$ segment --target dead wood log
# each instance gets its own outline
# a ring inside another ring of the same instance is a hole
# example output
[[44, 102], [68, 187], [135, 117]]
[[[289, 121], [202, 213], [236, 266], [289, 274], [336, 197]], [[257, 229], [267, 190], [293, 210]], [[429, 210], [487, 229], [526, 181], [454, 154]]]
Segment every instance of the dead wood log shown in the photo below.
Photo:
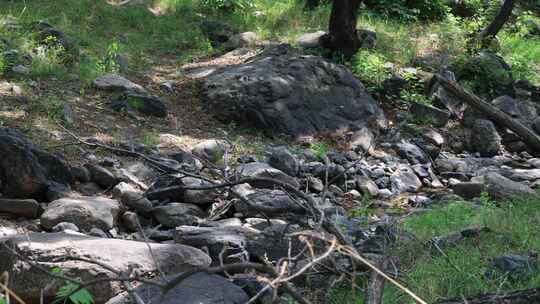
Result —
[[485, 115], [496, 123], [509, 129], [519, 136], [523, 141], [526, 144], [532, 149], [540, 153], [540, 137], [533, 131], [507, 114], [499, 110], [477, 96], [465, 90], [457, 84], [439, 75], [435, 75], [436, 78], [439, 84], [452, 94], [467, 104]]
[[[374, 271], [372, 271], [370, 276], [366, 290], [365, 301], [363, 301], [367, 304], [379, 304], [383, 303], [383, 296], [386, 279], [378, 273]], [[388, 259], [385, 257], [383, 255], [377, 263], [377, 267], [382, 270], [384, 270], [388, 263]]]
[[460, 299], [446, 300], [437, 302], [437, 304], [502, 304], [533, 304], [540, 303], [540, 288], [533, 289], [523, 290], [505, 294], [484, 294], [475, 296], [465, 299]]

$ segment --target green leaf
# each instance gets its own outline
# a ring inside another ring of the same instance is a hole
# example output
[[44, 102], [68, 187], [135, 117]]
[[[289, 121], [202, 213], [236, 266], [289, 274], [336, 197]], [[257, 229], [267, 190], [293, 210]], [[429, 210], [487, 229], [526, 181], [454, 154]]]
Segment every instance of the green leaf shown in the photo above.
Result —
[[56, 294], [56, 298], [53, 304], [63, 303], [67, 298], [74, 304], [93, 304], [94, 302], [93, 297], [87, 289], [81, 289], [74, 293], [72, 292], [79, 288], [79, 285], [69, 282], [68, 282], [58, 290]]

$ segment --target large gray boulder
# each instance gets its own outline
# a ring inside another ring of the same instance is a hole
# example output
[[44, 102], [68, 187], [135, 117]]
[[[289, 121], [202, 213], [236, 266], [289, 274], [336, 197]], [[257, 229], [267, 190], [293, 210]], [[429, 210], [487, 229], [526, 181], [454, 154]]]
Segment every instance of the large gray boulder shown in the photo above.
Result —
[[486, 190], [490, 198], [497, 200], [501, 200], [511, 198], [516, 196], [529, 195], [534, 195], [535, 191], [528, 186], [518, 182], [513, 181], [495, 172], [491, 172], [484, 175], [484, 183], [486, 186]]
[[[103, 263], [123, 273], [130, 273], [130, 269], [137, 269], [142, 276], [153, 274], [157, 271], [156, 262], [166, 274], [174, 274], [190, 270], [195, 268], [208, 266], [211, 262], [210, 258], [200, 250], [182, 245], [149, 243], [90, 237], [83, 235], [71, 233], [34, 233], [27, 235], [22, 235], [0, 239], [2, 243], [18, 253], [18, 255], [0, 245], [0, 272], [8, 272], [10, 276], [10, 289], [20, 296], [28, 304], [40, 304], [40, 295], [43, 290], [44, 303], [52, 303], [57, 291], [64, 283], [59, 280], [53, 281], [51, 277], [30, 266], [26, 259], [31, 259], [35, 263], [50, 271], [55, 268], [61, 269], [64, 274], [74, 278], [79, 278], [84, 281], [113, 277], [113, 274], [94, 263], [84, 262], [71, 257], [81, 257]], [[103, 282], [86, 287], [93, 296], [96, 303], [104, 303], [108, 300], [122, 291], [121, 284], [114, 282]], [[148, 246], [152, 248], [151, 254]]]
[[283, 214], [283, 215], [304, 214], [305, 210], [294, 201], [289, 194], [282, 190], [262, 189], [256, 189], [247, 184], [241, 184], [233, 188], [235, 192], [251, 203], [248, 205], [243, 201], [237, 200], [234, 205], [236, 211], [248, 216], [265, 215], [274, 215]]
[[205, 217], [205, 212], [200, 208], [197, 205], [184, 203], [172, 203], [157, 207], [153, 210], [153, 214], [159, 223], [165, 227], [172, 228], [182, 225], [192, 225], [198, 223], [201, 219]]
[[[292, 249], [292, 254], [296, 254], [299, 249], [298, 242], [287, 234], [297, 231], [297, 225], [290, 225], [286, 223], [281, 224], [275, 223], [265, 228], [257, 229], [246, 226], [210, 227], [182, 226], [176, 227], [174, 238], [176, 243], [192, 246], [196, 248], [205, 248], [212, 259], [213, 264], [219, 265], [221, 259], [226, 263], [240, 262], [243, 258], [254, 259], [266, 258], [272, 260], [277, 260], [288, 255], [288, 251]], [[227, 247], [226, 254], [223, 254], [224, 247]]]
[[[161, 288], [149, 285], [143, 285], [135, 289], [136, 293], [141, 296], [143, 301], [147, 303], [176, 304], [181, 303], [192, 304], [190, 303], [205, 304], [243, 304], [249, 301], [248, 295], [239, 287], [221, 276], [202, 273], [196, 273], [186, 279], [169, 291], [165, 297], [161, 300]], [[135, 304], [128, 293], [125, 292], [109, 300], [106, 304]], [[171, 276], [166, 279], [172, 279], [175, 277]]]
[[[296, 179], [286, 174], [282, 171], [272, 167], [269, 164], [260, 162], [251, 162], [253, 163], [242, 164], [238, 166], [237, 170], [241, 177], [250, 178], [254, 178], [273, 179], [289, 185], [295, 188], [299, 188], [299, 184]], [[262, 182], [255, 182], [249, 183], [255, 187], [266, 188], [274, 188], [276, 185], [270, 182], [260, 181]]]
[[23, 135], [14, 130], [7, 128], [0, 128], [0, 192], [4, 197], [13, 198], [33, 198], [41, 201], [47, 199], [48, 193], [53, 188], [63, 187], [67, 189], [73, 180], [70, 168], [66, 162], [59, 157], [46, 152], [26, 139]]
[[365, 124], [375, 128], [386, 126], [384, 114], [375, 101], [367, 92], [362, 83], [349, 71], [343, 66], [334, 64], [315, 56], [300, 56], [292, 54], [286, 45], [265, 52], [248, 63], [226, 68], [210, 75], [205, 81], [203, 90], [205, 107], [219, 119], [227, 122], [234, 121], [276, 133], [282, 133], [294, 136], [309, 135], [322, 132], [349, 129], [356, 129]]
[[498, 154], [502, 148], [501, 143], [501, 137], [498, 132], [495, 126], [490, 120], [479, 119], [475, 121], [471, 130], [470, 146], [474, 151], [479, 152], [482, 157], [492, 157]]
[[117, 201], [103, 197], [82, 197], [78, 198], [64, 198], [54, 201], [48, 205], [45, 211], [41, 216], [41, 224], [46, 230], [50, 230], [56, 225], [62, 222], [69, 222], [73, 223], [83, 230], [88, 231], [93, 228], [98, 228], [106, 231], [112, 229], [117, 220], [120, 210], [120, 205]]

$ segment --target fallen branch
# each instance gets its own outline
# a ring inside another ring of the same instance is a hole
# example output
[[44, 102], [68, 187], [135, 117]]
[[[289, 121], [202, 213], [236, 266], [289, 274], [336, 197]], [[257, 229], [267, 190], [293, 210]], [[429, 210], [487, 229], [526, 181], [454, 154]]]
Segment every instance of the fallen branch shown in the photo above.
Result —
[[507, 114], [499, 110], [475, 95], [465, 90], [457, 84], [440, 75], [435, 75], [438, 82], [447, 90], [458, 98], [459, 98], [475, 109], [481, 112], [500, 125], [509, 129], [515, 133], [529, 146], [536, 151], [540, 153], [540, 137], [533, 131]]

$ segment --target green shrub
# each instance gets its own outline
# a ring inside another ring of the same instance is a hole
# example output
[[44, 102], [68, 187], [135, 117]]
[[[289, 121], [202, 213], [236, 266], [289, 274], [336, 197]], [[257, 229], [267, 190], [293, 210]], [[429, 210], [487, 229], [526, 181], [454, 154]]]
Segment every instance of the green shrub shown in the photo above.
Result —
[[200, 5], [205, 9], [209, 11], [221, 11], [232, 12], [245, 11], [254, 8], [255, 5], [253, 0], [201, 0]]
[[368, 89], [379, 89], [383, 81], [391, 76], [391, 72], [385, 67], [386, 59], [384, 56], [378, 53], [366, 50], [360, 50], [353, 59], [352, 64], [352, 69], [353, 73], [359, 77], [368, 87]]
[[389, 17], [410, 21], [426, 21], [438, 19], [446, 15], [448, 9], [443, 0], [371, 0], [366, 2], [366, 4], [370, 10], [378, 14]]
[[501, 59], [494, 54], [489, 52], [482, 52], [477, 55], [464, 54], [455, 58], [451, 65], [451, 70], [454, 71], [459, 82], [467, 84], [469, 89], [478, 94], [488, 98], [494, 98], [503, 95], [508, 95], [513, 89], [513, 80], [512, 73]]

